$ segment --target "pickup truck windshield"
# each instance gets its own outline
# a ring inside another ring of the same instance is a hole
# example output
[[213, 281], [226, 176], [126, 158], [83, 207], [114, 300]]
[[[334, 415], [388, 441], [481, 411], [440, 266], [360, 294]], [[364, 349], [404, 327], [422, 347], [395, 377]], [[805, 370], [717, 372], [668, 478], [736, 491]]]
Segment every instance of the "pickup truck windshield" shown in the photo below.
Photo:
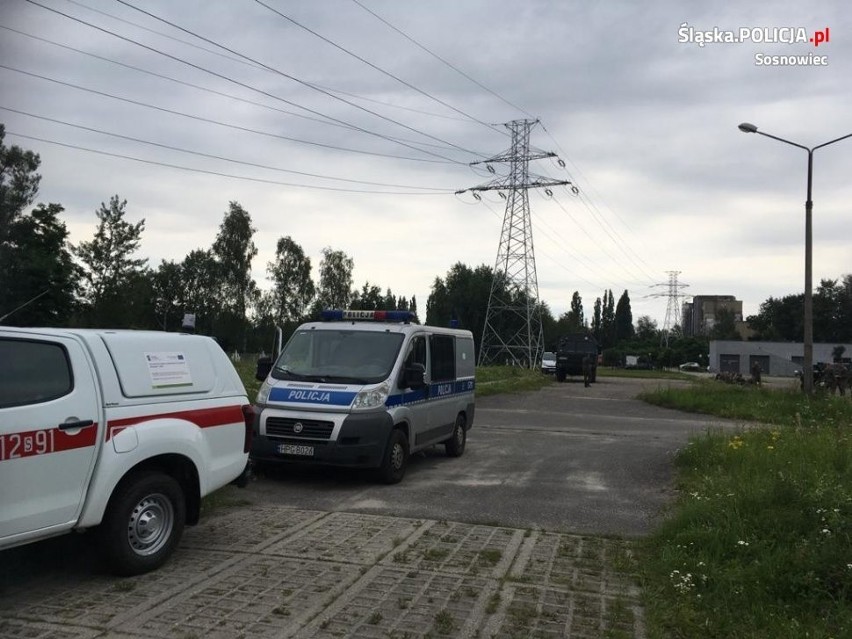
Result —
[[288, 342], [272, 369], [272, 377], [279, 379], [298, 379], [308, 381], [367, 384], [380, 382], [388, 378], [398, 355], [404, 336], [399, 333], [340, 329], [336, 330], [310, 330], [298, 331]]

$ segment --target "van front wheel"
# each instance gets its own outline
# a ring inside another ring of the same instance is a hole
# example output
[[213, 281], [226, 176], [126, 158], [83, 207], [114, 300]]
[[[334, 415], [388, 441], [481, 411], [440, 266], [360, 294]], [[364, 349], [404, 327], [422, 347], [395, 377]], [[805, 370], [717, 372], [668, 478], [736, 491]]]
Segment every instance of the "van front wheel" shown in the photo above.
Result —
[[464, 452], [466, 444], [466, 436], [465, 419], [461, 412], [456, 418], [452, 436], [445, 443], [446, 454], [450, 457], [460, 457]]
[[387, 484], [395, 484], [400, 482], [403, 478], [406, 470], [409, 453], [408, 441], [403, 431], [399, 429], [393, 429], [390, 434], [382, 464], [379, 470], [380, 479]]

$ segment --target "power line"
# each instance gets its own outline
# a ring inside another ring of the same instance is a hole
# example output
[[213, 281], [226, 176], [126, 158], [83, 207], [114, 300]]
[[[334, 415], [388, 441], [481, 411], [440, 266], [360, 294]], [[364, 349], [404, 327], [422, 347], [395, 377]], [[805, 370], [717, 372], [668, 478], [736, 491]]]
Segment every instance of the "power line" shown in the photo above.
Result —
[[305, 172], [259, 164], [201, 152], [146, 140], [60, 120], [23, 111], [0, 105], [0, 109], [21, 115], [70, 127], [156, 147], [222, 161], [269, 170], [304, 176], [350, 183], [396, 188], [419, 189], [426, 191], [436, 191], [445, 193], [447, 189], [409, 185], [391, 184], [343, 178]]
[[65, 1], [93, 12], [134, 27], [162, 37], [228, 60], [252, 67], [257, 68], [257, 65], [233, 56], [224, 54], [218, 51], [201, 46], [162, 32], [149, 28], [137, 23], [114, 15], [87, 5], [77, 0], [65, 0]]
[[[279, 113], [329, 126], [338, 127], [354, 131], [356, 129], [350, 125], [337, 123], [284, 109], [199, 85], [99, 55], [10, 27], [0, 24], [0, 29], [4, 29], [22, 36], [26, 37], [108, 63], [135, 71], [171, 82], [232, 100], [248, 104]], [[416, 158], [385, 153], [363, 151], [330, 145], [318, 145], [330, 148], [411, 161], [438, 163], [459, 163], [455, 161], [422, 158]], [[396, 142], [407, 142], [421, 146], [429, 146], [435, 148], [445, 148], [445, 146], [388, 135], [387, 139]], [[281, 136], [280, 137], [309, 144], [319, 144], [314, 142]], [[348, 93], [352, 97], [384, 104], [378, 101]], [[420, 113], [426, 112], [395, 105], [387, 105]], [[429, 114], [438, 117], [451, 117], [435, 114]]]
[[450, 194], [452, 191], [427, 193], [367, 190], [351, 189], [292, 183], [242, 176], [178, 165], [157, 161], [144, 159], [56, 141], [6, 130], [6, 134], [21, 138], [111, 157], [129, 160], [141, 163], [169, 168], [234, 179], [281, 186], [327, 191], [364, 194], [401, 195], [441, 195]]
[[[583, 197], [582, 192], [578, 188], [578, 193], [574, 193], [586, 210], [608, 238], [612, 241], [613, 245], [622, 253], [624, 257], [636, 267], [640, 272], [644, 270], [636, 261], [625, 248], [626, 244], [612, 227], [605, 219], [595, 207], [591, 206], [587, 198]], [[645, 272], [647, 281], [653, 281]], [[619, 236], [617, 240], [615, 236]]]
[[[464, 148], [453, 143], [395, 120], [347, 100], [311, 83], [286, 73], [210, 39], [145, 10], [135, 6], [125, 0], [115, 0], [124, 5], [206, 42], [256, 64], [270, 71], [297, 83], [369, 114], [423, 136], [442, 143], [457, 150], [476, 156], [482, 156], [482, 154]], [[311, 110], [300, 106], [301, 109]], [[35, 0], [26, 0], [31, 3]], [[323, 114], [326, 117], [332, 118]]]
[[350, 56], [422, 95], [463, 116], [477, 123], [487, 127], [492, 131], [497, 128], [492, 125], [484, 122], [473, 116], [434, 96], [384, 69], [304, 25], [289, 16], [285, 15], [261, 0], [255, 0], [255, 2], [284, 19]]
[[390, 28], [404, 37], [415, 45], [482, 89], [493, 95], [506, 104], [516, 110], [524, 114], [531, 119], [536, 118], [524, 109], [507, 100], [502, 96], [478, 81], [443, 58], [426, 47], [403, 31], [380, 16], [357, 0], [353, 0], [353, 2]]
[[[562, 155], [568, 160], [591, 189], [597, 193], [598, 197], [601, 197], [589, 180], [585, 176], [580, 169], [563, 150], [556, 139], [547, 129], [544, 125], [541, 126], [554, 143]], [[620, 217], [616, 211], [607, 205], [607, 207], [621, 223], [626, 228], [632, 233], [634, 233], [630, 226]], [[596, 204], [581, 191], [581, 199], [588, 199], [588, 205], [594, 208], [603, 217]], [[637, 253], [635, 252], [630, 249], [639, 260], [643, 264], [650, 269], [653, 268]], [[653, 276], [644, 267], [640, 266], [649, 281], [653, 281]], [[561, 167], [570, 175], [563, 163]], [[625, 244], [630, 247], [629, 243]], [[617, 233], [614, 228], [613, 231]]]
[[587, 238], [611, 260], [618, 265], [623, 267], [623, 264], [614, 256], [609, 252], [605, 246], [582, 225], [562, 203], [555, 195], [550, 195], [552, 201], [556, 203], [559, 208], [563, 211]]
[[[580, 280], [589, 286], [595, 288], [604, 288], [597, 284], [589, 281], [568, 268], [563, 261], [551, 255], [547, 251], [542, 251], [539, 246], [538, 252], [548, 258], [558, 266], [576, 278]], [[502, 222], [503, 216], [492, 208], [489, 202], [483, 199], [477, 202], [486, 207], [496, 218]], [[544, 237], [551, 240], [557, 248], [565, 248], [557, 246], [555, 241], [544, 233]], [[569, 256], [578, 261], [576, 257], [568, 253]], [[539, 218], [534, 213], [533, 217]]]
[[0, 64], [0, 68], [67, 87], [150, 109], [232, 129], [279, 139], [334, 150], [411, 161], [433, 163], [455, 163], [441, 160], [401, 156], [332, 145], [282, 135], [232, 124], [178, 111], [123, 97], [45, 76], [2, 64]]
[[[257, 64], [205, 47], [187, 41], [144, 26], [135, 22], [121, 18], [89, 6], [76, 0], [64, 0], [66, 1], [120, 22], [216, 56], [248, 66], [254, 69], [265, 70]], [[113, 60], [44, 38], [20, 31], [0, 24], [0, 27], [31, 38], [45, 42], [112, 63], [156, 76], [189, 86], [253, 104], [273, 109], [273, 107], [202, 87]], [[319, 87], [334, 93], [348, 96], [352, 98], [381, 105], [389, 108], [398, 109], [427, 116], [457, 121], [466, 121], [466, 118], [424, 110], [392, 103], [314, 83]], [[331, 125], [340, 126], [330, 122], [313, 118], [285, 110], [275, 109], [281, 112], [294, 116], [325, 123]], [[390, 139], [396, 139], [393, 135]], [[419, 142], [419, 144], [430, 145]]]
[[[624, 249], [625, 245], [643, 264], [647, 265], [641, 257], [627, 244], [614, 227], [612, 227], [594, 203], [584, 193], [578, 192], [581, 201], [598, 224], [610, 238], [613, 242], [640, 271], [645, 271], [644, 276], [650, 281], [654, 280], [641, 264], [636, 262], [631, 254]], [[386, 20], [357, 0], [353, 0], [354, 3], [411, 42], [481, 88], [487, 91], [511, 107], [530, 115], [527, 111], [507, 100], [453, 65]], [[564, 152], [544, 125], [541, 126], [549, 136], [556, 144], [564, 156]], [[560, 164], [564, 169], [564, 161]], [[613, 235], [618, 236], [618, 240]], [[623, 220], [618, 219], [624, 224]]]
[[[33, 0], [24, 0], [29, 3], [61, 16], [140, 47], [157, 54], [216, 77], [282, 102], [329, 120], [349, 127], [360, 132], [402, 145], [422, 153], [434, 156], [458, 164], [464, 164], [463, 162], [408, 144], [394, 140], [383, 134], [369, 130], [322, 113], [239, 81], [220, 73], [205, 68], [150, 46], [144, 44], [78, 18], [41, 4]], [[406, 127], [422, 135], [427, 135], [412, 128]], [[222, 46], [228, 51], [234, 52]], [[443, 142], [439, 138], [433, 138]], [[455, 146], [446, 142], [449, 146]]]

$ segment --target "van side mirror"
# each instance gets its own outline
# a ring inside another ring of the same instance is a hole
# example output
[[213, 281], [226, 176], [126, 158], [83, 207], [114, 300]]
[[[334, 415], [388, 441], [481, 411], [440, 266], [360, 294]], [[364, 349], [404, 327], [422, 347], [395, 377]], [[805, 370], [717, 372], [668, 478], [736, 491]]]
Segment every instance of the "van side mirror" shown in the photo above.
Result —
[[403, 378], [404, 387], [408, 388], [417, 389], [425, 387], [425, 366], [419, 363], [415, 363], [408, 366], [404, 369]]
[[271, 357], [266, 356], [258, 358], [255, 376], [257, 380], [262, 381], [266, 379], [270, 372], [272, 368], [273, 363]]

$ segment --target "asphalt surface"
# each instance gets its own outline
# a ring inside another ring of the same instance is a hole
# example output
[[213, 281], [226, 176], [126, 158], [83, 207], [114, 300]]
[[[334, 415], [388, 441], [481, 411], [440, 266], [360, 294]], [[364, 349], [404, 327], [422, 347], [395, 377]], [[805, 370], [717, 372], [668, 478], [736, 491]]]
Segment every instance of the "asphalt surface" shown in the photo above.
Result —
[[478, 398], [476, 414], [463, 457], [448, 459], [440, 447], [412, 457], [404, 482], [395, 486], [376, 485], [368, 473], [326, 468], [298, 468], [268, 469], [247, 491], [260, 503], [283, 504], [305, 508], [440, 519], [474, 523], [489, 523], [524, 528], [533, 527], [584, 534], [600, 534], [636, 537], [649, 533], [670, 496], [673, 453], [688, 441], [689, 436], [713, 428], [731, 428], [731, 421], [654, 407], [634, 398], [644, 388], [657, 388], [661, 381], [603, 377], [586, 389], [580, 381], [553, 384], [535, 392]]
[[187, 531], [176, 553], [164, 567], [148, 575], [119, 579], [104, 572], [90, 535], [70, 535], [0, 553], [0, 636], [7, 638], [78, 638], [325, 637], [503, 637], [644, 638], [646, 634], [630, 539], [649, 532], [671, 496], [671, 457], [677, 448], [708, 428], [733, 428], [730, 422], [654, 408], [631, 398], [642, 388], [659, 382], [601, 377], [590, 389], [578, 383], [555, 384], [536, 392], [479, 399], [465, 455], [453, 460], [438, 450], [413, 458], [406, 479], [397, 486], [377, 485], [368, 473], [327, 469], [292, 469], [264, 474], [242, 491], [230, 486], [222, 492], [223, 506]]

